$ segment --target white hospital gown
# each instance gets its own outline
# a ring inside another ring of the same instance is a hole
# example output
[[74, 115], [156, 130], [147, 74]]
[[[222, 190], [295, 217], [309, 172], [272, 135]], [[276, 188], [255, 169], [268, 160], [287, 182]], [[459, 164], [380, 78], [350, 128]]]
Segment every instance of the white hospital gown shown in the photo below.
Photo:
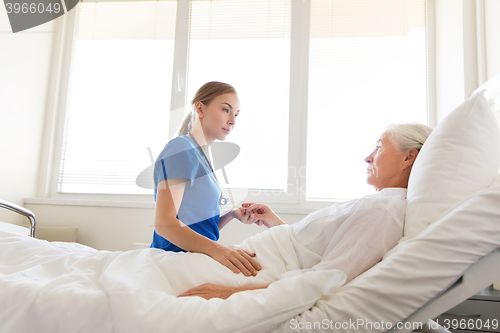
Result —
[[380, 261], [385, 253], [395, 246], [402, 236], [406, 205], [406, 188], [386, 188], [376, 194], [365, 196], [360, 199], [336, 204], [324, 209], [312, 213], [299, 222], [291, 226], [292, 231], [291, 236], [293, 245], [299, 260], [299, 264], [303, 271], [316, 270], [339, 269], [346, 274], [348, 282]]

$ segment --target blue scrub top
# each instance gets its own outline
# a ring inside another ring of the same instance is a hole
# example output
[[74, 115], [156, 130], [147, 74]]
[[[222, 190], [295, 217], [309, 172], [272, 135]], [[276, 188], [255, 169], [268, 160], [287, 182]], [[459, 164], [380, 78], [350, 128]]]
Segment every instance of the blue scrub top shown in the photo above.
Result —
[[[219, 230], [218, 225], [220, 214], [221, 189], [207, 161], [195, 142], [189, 136], [183, 135], [169, 141], [158, 157], [155, 163], [154, 177], [155, 189], [154, 197], [156, 202], [157, 188], [159, 183], [164, 180], [176, 178], [183, 178], [187, 180], [184, 193], [177, 217], [182, 222], [198, 233], [212, 240], [217, 241], [219, 237]], [[177, 252], [185, 251], [159, 235], [155, 231], [151, 247]]]

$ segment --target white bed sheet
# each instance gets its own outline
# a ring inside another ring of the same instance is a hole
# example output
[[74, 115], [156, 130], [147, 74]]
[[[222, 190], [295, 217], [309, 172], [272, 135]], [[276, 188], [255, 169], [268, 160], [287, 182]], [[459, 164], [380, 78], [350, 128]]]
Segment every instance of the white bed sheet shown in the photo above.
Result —
[[[268, 232], [251, 237], [242, 244], [244, 248], [255, 251], [263, 268], [256, 277], [246, 277], [241, 274], [235, 274], [209, 257], [201, 254], [185, 253], [171, 253], [156, 249], [148, 249], [124, 252], [97, 251], [91, 248], [74, 243], [52, 243], [10, 233], [0, 231], [0, 332], [197, 332], [243, 332], [268, 331], [287, 319], [312, 307], [318, 300], [341, 286], [345, 280], [345, 274], [337, 270], [308, 272], [279, 279], [283, 273], [299, 269], [289, 236], [290, 228], [277, 226]], [[205, 300], [199, 297], [177, 298], [176, 295], [192, 287], [208, 282], [236, 286], [274, 282], [269, 288], [235, 294], [225, 301], [219, 299]]]

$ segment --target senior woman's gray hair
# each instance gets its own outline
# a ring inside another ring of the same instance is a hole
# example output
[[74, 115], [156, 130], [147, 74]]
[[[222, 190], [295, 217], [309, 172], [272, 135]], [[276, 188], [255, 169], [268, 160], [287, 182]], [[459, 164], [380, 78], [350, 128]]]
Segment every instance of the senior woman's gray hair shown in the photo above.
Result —
[[386, 131], [391, 134], [390, 139], [400, 153], [406, 153], [412, 149], [416, 149], [420, 151], [421, 148], [432, 131], [432, 128], [426, 125], [414, 123], [409, 124], [392, 124], [388, 126]]

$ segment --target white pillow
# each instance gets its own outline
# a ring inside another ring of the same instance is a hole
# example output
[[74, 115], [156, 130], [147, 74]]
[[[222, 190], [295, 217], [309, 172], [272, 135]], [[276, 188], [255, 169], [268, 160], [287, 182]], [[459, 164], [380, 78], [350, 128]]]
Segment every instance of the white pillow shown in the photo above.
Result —
[[439, 219], [448, 208], [472, 194], [489, 186], [497, 174], [500, 164], [500, 137], [498, 125], [486, 99], [482, 92], [477, 92], [450, 113], [434, 130], [422, 148], [413, 167], [409, 181], [407, 196], [407, 207], [404, 230], [402, 241], [414, 236], [435, 221]]
[[[293, 322], [304, 327], [307, 323], [327, 321], [333, 321], [332, 327], [347, 327], [341, 332], [384, 332], [409, 316], [457, 280], [464, 271], [479, 259], [500, 246], [500, 196], [500, 174], [490, 187], [475, 193], [453, 206], [437, 221], [413, 238], [399, 244], [393, 248], [385, 259], [326, 298], [319, 300], [311, 310], [293, 318]], [[290, 330], [291, 321], [287, 321], [273, 332], [297, 332], [300, 330]]]

